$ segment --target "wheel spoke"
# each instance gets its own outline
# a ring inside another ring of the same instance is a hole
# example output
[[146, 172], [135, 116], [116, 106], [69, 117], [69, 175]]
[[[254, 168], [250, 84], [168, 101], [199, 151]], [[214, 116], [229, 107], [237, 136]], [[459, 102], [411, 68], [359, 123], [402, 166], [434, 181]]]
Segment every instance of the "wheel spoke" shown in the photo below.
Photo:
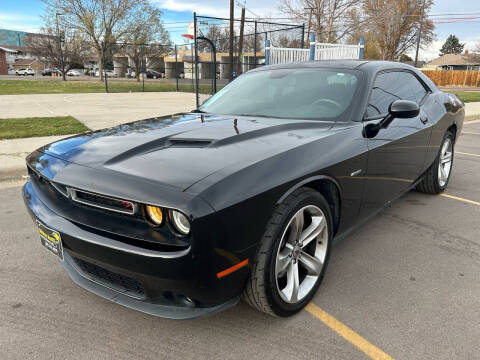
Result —
[[449, 145], [449, 143], [448, 138], [444, 143], [442, 147], [441, 154], [445, 154], [447, 152]]
[[314, 239], [318, 236], [325, 227], [326, 224], [325, 219], [323, 216], [312, 216], [312, 220], [310, 225], [302, 232], [300, 239], [300, 243], [302, 244], [302, 248], [304, 248]]
[[451, 152], [447, 152], [442, 156], [441, 161], [442, 164], [447, 163], [449, 163], [452, 159], [452, 154]]
[[286, 246], [279, 254], [276, 266], [276, 274], [277, 278], [282, 277], [286, 270], [292, 259], [291, 255], [290, 257], [291, 251]]
[[287, 268], [287, 285], [282, 291], [286, 298], [291, 302], [296, 302], [298, 298], [299, 284], [299, 280], [298, 263], [292, 261]]
[[442, 181], [446, 181], [447, 179], [447, 175], [445, 170], [443, 166], [440, 166], [441, 175], [441, 179]]
[[303, 211], [299, 211], [295, 216], [290, 226], [291, 228], [290, 235], [288, 241], [289, 243], [294, 244], [298, 241], [301, 235], [303, 229], [304, 223], [304, 216]]
[[303, 251], [300, 254], [299, 261], [308, 272], [308, 275], [318, 276], [320, 273], [322, 269], [322, 265], [323, 265], [321, 261], [315, 257], [314, 257]]

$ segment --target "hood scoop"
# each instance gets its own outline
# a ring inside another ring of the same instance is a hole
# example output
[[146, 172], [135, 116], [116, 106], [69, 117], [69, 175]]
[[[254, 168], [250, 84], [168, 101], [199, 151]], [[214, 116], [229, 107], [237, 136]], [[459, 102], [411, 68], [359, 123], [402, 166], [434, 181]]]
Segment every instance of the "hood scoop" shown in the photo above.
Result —
[[191, 148], [203, 148], [208, 146], [212, 144], [213, 142], [212, 140], [202, 139], [186, 139], [176, 138], [174, 139], [169, 139], [166, 145], [166, 147], [170, 147]]

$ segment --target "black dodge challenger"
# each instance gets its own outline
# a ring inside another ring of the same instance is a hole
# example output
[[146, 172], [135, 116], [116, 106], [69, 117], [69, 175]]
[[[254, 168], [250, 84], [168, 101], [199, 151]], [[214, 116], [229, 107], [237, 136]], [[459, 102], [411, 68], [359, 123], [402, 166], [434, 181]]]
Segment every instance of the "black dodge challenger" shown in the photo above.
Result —
[[358, 61], [353, 60], [276, 65], [249, 71], [219, 91], [193, 112], [139, 121], [72, 137], [44, 146], [27, 157], [29, 179], [23, 189], [25, 204], [39, 231], [41, 243], [56, 255], [72, 280], [80, 286], [102, 297], [143, 312], [168, 318], [190, 318], [213, 313], [233, 305], [242, 297], [256, 309], [272, 315], [287, 316], [296, 313], [312, 299], [324, 276], [333, 242], [345, 236], [388, 204], [412, 188], [431, 194], [440, 193], [447, 187], [452, 169], [455, 142], [461, 132], [465, 105], [455, 96], [441, 92], [427, 77], [412, 67], [398, 63]]

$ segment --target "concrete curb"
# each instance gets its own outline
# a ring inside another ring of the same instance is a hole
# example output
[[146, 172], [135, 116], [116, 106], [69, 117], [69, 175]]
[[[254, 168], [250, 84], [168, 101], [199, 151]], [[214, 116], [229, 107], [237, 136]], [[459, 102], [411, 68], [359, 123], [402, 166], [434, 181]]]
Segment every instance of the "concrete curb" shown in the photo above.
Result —
[[23, 177], [27, 176], [27, 171], [26, 166], [21, 166], [23, 167], [17, 166], [19, 167], [12, 167], [6, 168], [1, 170], [0, 181], [0, 183], [9, 181], [22, 179]]

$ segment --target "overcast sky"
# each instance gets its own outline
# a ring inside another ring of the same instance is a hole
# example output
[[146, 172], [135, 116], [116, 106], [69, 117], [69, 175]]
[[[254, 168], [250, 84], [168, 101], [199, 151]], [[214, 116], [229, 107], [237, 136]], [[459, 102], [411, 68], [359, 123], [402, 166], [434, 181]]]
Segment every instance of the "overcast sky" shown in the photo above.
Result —
[[[480, 0], [436, 0], [430, 14], [469, 14], [476, 13], [477, 18], [467, 23], [463, 22], [436, 24], [436, 30], [437, 40], [427, 49], [421, 51], [420, 58], [431, 59], [436, 57], [441, 46], [449, 34], [454, 34], [460, 38], [461, 42], [466, 42], [466, 49], [473, 50], [480, 41]], [[181, 34], [186, 32], [186, 23], [175, 23], [181, 21], [191, 21], [193, 10], [202, 15], [228, 17], [229, 11], [229, 0], [150, 0], [164, 11], [164, 20], [174, 42], [182, 43]], [[2, 4], [0, 8], [0, 28], [36, 32], [43, 23], [41, 16], [44, 11], [44, 4], [39, 0], [17, 0], [13, 1], [1, 0]], [[246, 12], [247, 17], [264, 16], [281, 16], [278, 11], [278, 0], [246, 0], [246, 8], [250, 11]], [[236, 8], [236, 17], [240, 15], [240, 9], [237, 3]], [[243, 0], [234, 0], [238, 2]]]

